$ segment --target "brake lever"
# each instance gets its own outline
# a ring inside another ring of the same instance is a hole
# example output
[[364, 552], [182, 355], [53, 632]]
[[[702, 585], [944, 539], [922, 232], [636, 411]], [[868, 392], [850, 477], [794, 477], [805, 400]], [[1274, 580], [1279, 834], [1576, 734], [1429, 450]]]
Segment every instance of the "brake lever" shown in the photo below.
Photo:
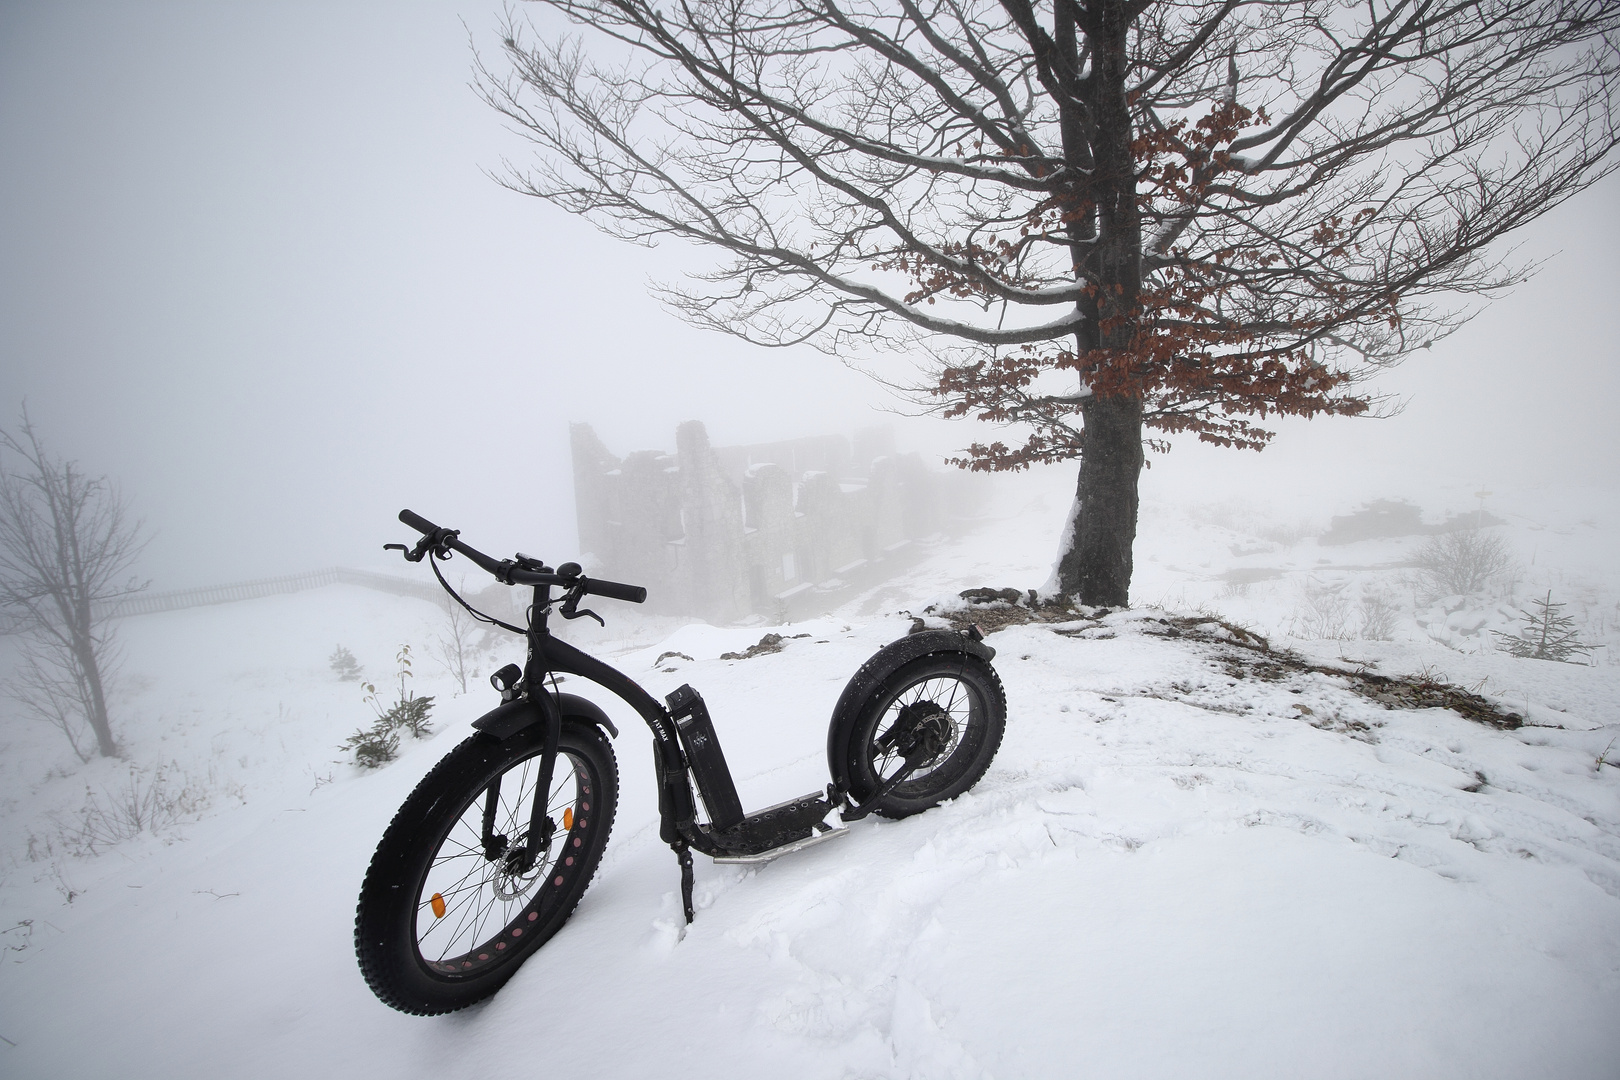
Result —
[[414, 548], [409, 548], [404, 544], [391, 543], [383, 545], [383, 550], [398, 550], [402, 552], [405, 559], [410, 562], [419, 562], [423, 558], [428, 538], [424, 537]]
[[566, 619], [571, 620], [587, 616], [594, 619], [605, 628], [605, 620], [592, 610], [576, 610], [580, 595], [577, 591], [571, 591], [559, 607], [559, 613]]

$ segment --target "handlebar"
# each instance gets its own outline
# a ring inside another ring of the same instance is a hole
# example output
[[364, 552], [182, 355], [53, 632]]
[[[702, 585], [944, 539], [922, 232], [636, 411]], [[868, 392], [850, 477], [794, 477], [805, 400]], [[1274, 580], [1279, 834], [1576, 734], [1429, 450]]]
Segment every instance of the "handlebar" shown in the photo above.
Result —
[[409, 509], [402, 509], [398, 516], [400, 521], [423, 535], [427, 543], [425, 550], [443, 547], [460, 553], [503, 583], [513, 585], [552, 585], [578, 589], [581, 594], [591, 594], [634, 603], [644, 603], [648, 591], [643, 587], [578, 575], [563, 575], [547, 570], [531, 570], [512, 560], [497, 560], [460, 541], [456, 530], [444, 529]]
[[403, 509], [399, 512], [398, 519], [411, 528], [425, 535], [437, 532], [439, 527], [409, 509]]
[[643, 603], [648, 595], [645, 587], [631, 585], [605, 580], [580, 577], [582, 593], [600, 595], [608, 598], [635, 603]]

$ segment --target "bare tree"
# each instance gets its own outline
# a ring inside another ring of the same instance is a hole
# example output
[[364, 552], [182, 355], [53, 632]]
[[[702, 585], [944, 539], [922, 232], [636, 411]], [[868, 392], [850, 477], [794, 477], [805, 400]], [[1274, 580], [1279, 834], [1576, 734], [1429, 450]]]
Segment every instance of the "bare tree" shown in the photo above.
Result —
[[18, 435], [0, 429], [0, 606], [26, 636], [20, 668], [9, 686], [14, 696], [32, 711], [61, 729], [83, 761], [93, 755], [80, 737], [87, 723], [99, 754], [113, 757], [117, 752], [106, 700], [106, 686], [116, 662], [115, 636], [105, 617], [109, 604], [146, 587], [125, 576], [143, 546], [138, 522], [130, 522], [126, 503], [107, 477], [89, 478], [74, 463], [50, 456], [24, 410]]
[[[476, 678], [476, 648], [473, 638], [478, 626], [470, 614], [460, 604], [450, 603], [446, 609], [445, 634], [437, 637], [436, 642], [438, 658], [445, 669], [457, 682], [461, 693], [466, 694], [468, 677]], [[463, 579], [462, 588], [466, 585]]]
[[501, 180], [639, 244], [674, 237], [724, 250], [727, 262], [662, 296], [686, 319], [772, 346], [807, 343], [858, 361], [901, 349], [926, 359], [914, 389], [936, 410], [1014, 426], [1022, 438], [972, 445], [956, 463], [989, 471], [1081, 458], [1075, 507], [1061, 542], [1055, 586], [1091, 605], [1127, 603], [1145, 434], [1187, 432], [1219, 445], [1260, 449], [1272, 436], [1260, 423], [1274, 414], [1362, 414], [1375, 405], [1362, 378], [1456, 328], [1473, 302], [1523, 279], [1486, 249], [1614, 168], [1617, 5], [1604, 0], [692, 0], [541, 0], [595, 32], [590, 54], [576, 39], [545, 42], [514, 17], [504, 29], [505, 70], [479, 62], [480, 90], [537, 152], [533, 168], [509, 166]]

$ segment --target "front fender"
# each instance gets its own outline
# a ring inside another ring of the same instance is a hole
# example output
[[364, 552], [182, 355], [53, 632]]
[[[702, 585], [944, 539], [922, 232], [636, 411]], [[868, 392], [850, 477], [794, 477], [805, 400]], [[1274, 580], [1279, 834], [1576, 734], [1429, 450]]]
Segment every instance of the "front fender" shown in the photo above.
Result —
[[[487, 733], [503, 741], [543, 719], [542, 707], [529, 699], [521, 698], [500, 705], [473, 722], [474, 729]], [[554, 695], [547, 694], [545, 700], [554, 700], [563, 718], [576, 718], [603, 728], [616, 739], [619, 731], [601, 708], [591, 701], [573, 694], [562, 693]]]

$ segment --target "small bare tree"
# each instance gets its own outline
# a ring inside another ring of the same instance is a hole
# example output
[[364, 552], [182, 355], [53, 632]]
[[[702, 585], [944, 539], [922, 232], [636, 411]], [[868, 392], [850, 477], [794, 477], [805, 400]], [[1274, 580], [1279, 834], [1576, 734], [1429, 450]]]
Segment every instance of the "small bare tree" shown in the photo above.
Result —
[[106, 701], [106, 685], [117, 658], [113, 630], [105, 619], [111, 603], [146, 587], [125, 575], [143, 546], [139, 522], [130, 521], [126, 503], [108, 477], [88, 478], [75, 464], [49, 455], [24, 409], [18, 435], [0, 429], [0, 608], [25, 637], [20, 666], [7, 689], [28, 709], [62, 730], [82, 761], [93, 756], [80, 737], [86, 723], [93, 734], [96, 752], [109, 757], [117, 753]]
[[439, 660], [449, 674], [456, 679], [461, 693], [466, 694], [468, 677], [476, 678], [476, 647], [474, 636], [477, 626], [470, 614], [458, 604], [451, 603], [446, 611], [445, 635], [438, 637], [436, 643]]

